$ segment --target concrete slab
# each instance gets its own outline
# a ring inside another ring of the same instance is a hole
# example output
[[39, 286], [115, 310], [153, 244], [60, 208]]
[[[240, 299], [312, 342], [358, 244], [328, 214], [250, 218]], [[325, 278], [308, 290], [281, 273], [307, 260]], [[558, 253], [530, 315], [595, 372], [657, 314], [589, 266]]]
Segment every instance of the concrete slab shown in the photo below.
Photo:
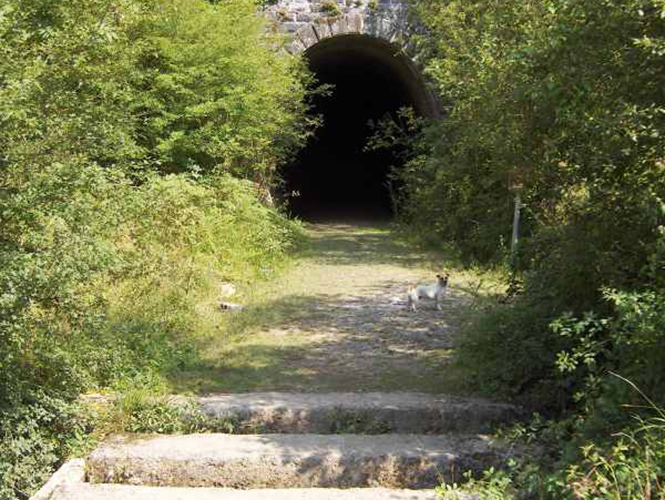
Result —
[[438, 496], [432, 491], [376, 489], [372, 488], [360, 489], [301, 489], [279, 490], [264, 489], [260, 490], [237, 490], [218, 488], [171, 488], [100, 484], [63, 485], [55, 493], [51, 500], [204, 500], [437, 500]]
[[60, 487], [78, 484], [82, 484], [85, 478], [85, 463], [83, 459], [73, 459], [64, 463], [51, 477], [29, 500], [50, 500], [55, 499], [54, 492]]
[[521, 416], [519, 409], [512, 405], [495, 403], [480, 399], [413, 393], [347, 393], [301, 394], [268, 392], [262, 393], [213, 395], [194, 400], [200, 409], [211, 418], [230, 419], [237, 422], [240, 433], [244, 428], [254, 432], [291, 433], [364, 433], [376, 434], [392, 432], [397, 433], [437, 434], [448, 432], [490, 433], [498, 424], [513, 421]]
[[437, 486], [442, 480], [458, 481], [465, 470], [479, 472], [491, 466], [498, 466], [506, 459], [505, 453], [489, 437], [454, 435], [437, 436], [396, 434], [377, 436], [351, 435], [255, 435], [193, 434], [180, 436], [137, 437], [133, 436], [117, 437], [102, 445], [90, 455], [87, 464], [88, 480], [94, 483], [115, 483], [156, 486], [226, 487], [239, 489], [262, 488], [345, 488], [358, 487], [427, 488]]

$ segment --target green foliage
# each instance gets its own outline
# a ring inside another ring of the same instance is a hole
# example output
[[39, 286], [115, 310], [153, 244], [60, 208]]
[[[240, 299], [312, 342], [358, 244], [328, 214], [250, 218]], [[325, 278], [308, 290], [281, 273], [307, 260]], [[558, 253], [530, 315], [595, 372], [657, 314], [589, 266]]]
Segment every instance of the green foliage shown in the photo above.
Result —
[[35, 392], [26, 404], [10, 409], [3, 408], [0, 412], [0, 485], [0, 498], [29, 498], [31, 492], [40, 487], [49, 477], [54, 466], [58, 465], [62, 457], [76, 451], [91, 430], [91, 421], [75, 406], [42, 393]]
[[[596, 437], [619, 431], [626, 424], [627, 416], [621, 406], [626, 405], [641, 406], [640, 394], [629, 387], [621, 378], [628, 378], [633, 386], [638, 385], [641, 390], [651, 395], [657, 404], [663, 404], [662, 389], [665, 378], [665, 370], [660, 362], [664, 353], [665, 343], [662, 338], [665, 314], [664, 294], [655, 292], [629, 293], [607, 292], [606, 296], [617, 308], [617, 318], [599, 319], [590, 314], [581, 319], [565, 317], [553, 323], [554, 330], [573, 339], [573, 345], [558, 354], [557, 363], [560, 371], [573, 373], [578, 386], [573, 400], [582, 403], [585, 417], [584, 425], [578, 430], [582, 435]], [[618, 379], [613, 373], [622, 374]]]
[[[577, 440], [578, 454], [571, 458], [557, 454], [557, 443], [570, 439], [572, 421], [554, 422], [544, 420], [537, 415], [529, 426], [517, 425], [503, 437], [519, 447], [530, 446], [534, 449], [548, 451], [528, 460], [512, 461], [505, 470], [490, 470], [485, 472], [481, 478], [473, 478], [469, 473], [465, 474], [468, 480], [464, 485], [444, 484], [439, 489], [442, 498], [451, 500], [469, 497], [490, 500], [547, 499], [625, 499], [629, 500], [660, 499], [665, 496], [665, 412], [648, 399], [644, 408], [649, 414], [646, 418], [636, 417], [619, 432], [593, 440]], [[636, 388], [635, 384], [622, 382], [627, 387]]]
[[[514, 196], [511, 188], [519, 189], [524, 207], [517, 258], [510, 268], [521, 287], [487, 309], [462, 333], [458, 361], [473, 386], [483, 392], [513, 396], [558, 416], [566, 430], [552, 446], [570, 475], [552, 475], [546, 467], [538, 472], [548, 478], [533, 498], [662, 498], [662, 426], [635, 426], [630, 415], [646, 419], [638, 394], [611, 372], [630, 379], [659, 407], [663, 406], [664, 303], [665, 141], [662, 132], [665, 125], [665, 3], [661, 0], [615, 2], [572, 0], [496, 1], [417, 0], [414, 7], [429, 30], [419, 44], [426, 70], [446, 109], [445, 118], [428, 124], [410, 138], [412, 155], [397, 177], [403, 182], [400, 216], [420, 238], [456, 245], [465, 262], [499, 266], [506, 263], [506, 241], [510, 239]], [[501, 472], [486, 478], [487, 498], [514, 498], [529, 491], [527, 472], [505, 476]]]
[[195, 404], [161, 395], [148, 385], [131, 387], [117, 394], [117, 398], [97, 409], [96, 424], [93, 434], [96, 438], [103, 438], [106, 434], [131, 433], [177, 434], [211, 432], [234, 433], [256, 433], [257, 430], [231, 416], [213, 417], [202, 412]]
[[455, 362], [471, 390], [480, 390], [485, 393], [518, 399], [524, 404], [533, 405], [538, 408], [558, 411], [565, 405], [568, 381], [555, 374], [556, 354], [570, 344], [549, 332], [549, 323], [552, 312], [546, 304], [516, 302], [505, 305], [494, 305], [480, 311], [466, 327], [460, 341]]
[[[522, 267], [551, 269], [548, 278], [573, 263], [587, 290], [609, 282], [620, 282], [630, 264], [644, 258], [644, 252], [634, 249], [634, 241], [654, 241], [659, 202], [663, 198], [662, 154], [663, 95], [655, 89], [661, 88], [663, 59], [635, 40], [649, 40], [649, 47], [662, 39], [661, 3], [645, 10], [640, 2], [617, 5], [610, 2], [553, 1], [513, 2], [440, 2], [421, 0], [416, 6], [431, 33], [421, 44], [428, 57], [427, 69], [447, 107], [446, 119], [434, 124], [423, 138], [432, 151], [417, 163], [417, 173], [407, 173], [407, 190], [424, 191], [407, 208], [408, 221], [437, 220], [437, 235], [460, 244], [468, 259], [486, 261], [502, 257], [502, 240], [509, 239], [513, 208], [508, 179], [518, 177], [524, 188], [522, 197], [527, 206], [523, 229]], [[617, 270], [616, 261], [625, 263]]]
[[[626, 369], [631, 365], [619, 352], [637, 352], [620, 345], [622, 326], [608, 323], [617, 314], [624, 314], [615, 298], [631, 296], [644, 304], [645, 292], [660, 295], [663, 283], [662, 232], [665, 225], [664, 141], [661, 131], [665, 122], [665, 60], [659, 50], [665, 37], [663, 2], [600, 2], [535, 0], [530, 2], [445, 1], [419, 0], [415, 7], [430, 33], [419, 41], [427, 70], [447, 111], [444, 119], [425, 124], [421, 132], [411, 133], [411, 155], [396, 175], [402, 186], [400, 214], [404, 223], [424, 239], [456, 244], [464, 261], [495, 265], [507, 262], [506, 243], [510, 238], [514, 200], [510, 187], [520, 185], [523, 210], [519, 251], [513, 268], [523, 286], [507, 303], [490, 310], [488, 318], [472, 325], [459, 359], [479, 381], [497, 381], [489, 387], [504, 386], [508, 392], [525, 391], [557, 378], [556, 355], [564, 349], [560, 362], [587, 365], [596, 363], [600, 372], [619, 365]], [[509, 340], [508, 350], [517, 353], [531, 375], [508, 368], [502, 377], [496, 360], [502, 336]], [[564, 375], [562, 382], [571, 396], [583, 387], [589, 370], [575, 368]], [[660, 335], [648, 333], [654, 353], [659, 351]], [[605, 325], [600, 329], [585, 320], [587, 312]], [[573, 322], [555, 323], [559, 330], [549, 328], [549, 323], [567, 315]], [[604, 290], [617, 290], [610, 301]], [[657, 368], [645, 369], [658, 379]], [[636, 354], [631, 360], [642, 367]]]
[[303, 72], [297, 61], [269, 49], [280, 42], [269, 37], [261, 17], [255, 15], [254, 3], [243, 0], [235, 0], [212, 5], [202, 0], [165, 2], [144, 24], [149, 53], [142, 54], [148, 59], [142, 80], [152, 86], [138, 105], [147, 120], [139, 132], [151, 150], [158, 153], [158, 160], [168, 169], [200, 168], [204, 170], [220, 169], [244, 176], [251, 175], [263, 185], [269, 185], [276, 165], [301, 144], [305, 133]]
[[465, 473], [466, 482], [463, 486], [455, 483], [451, 484], [443, 484], [437, 488], [437, 492], [442, 500], [464, 500], [470, 497], [467, 493], [474, 493], [477, 500], [513, 500], [517, 498], [517, 492], [510, 474], [491, 468], [484, 472], [483, 477], [477, 479], [472, 477], [471, 473]]
[[196, 171], [224, 170], [269, 185], [277, 164], [307, 137], [308, 120], [304, 119], [306, 74], [299, 61], [279, 52], [280, 39], [268, 35], [250, 0], [234, 0], [213, 5], [202, 0], [121, 0], [111, 4], [100, 0], [49, 5], [39, 1], [13, 0], [5, 3], [0, 18], [1, 61], [0, 112], [3, 130], [2, 145], [9, 163], [31, 154], [41, 162], [45, 157], [82, 155], [104, 166], [122, 167], [129, 170]]
[[[107, 386], [119, 379], [134, 379], [151, 372], [164, 376], [195, 361], [197, 339], [216, 331], [216, 291], [221, 279], [242, 283], [271, 272], [284, 260], [287, 249], [296, 242], [297, 227], [258, 201], [254, 183], [225, 176], [213, 177], [200, 184], [185, 176], [154, 177], [137, 188], [125, 182], [109, 183], [102, 197], [98, 188], [116, 174], [94, 167], [86, 172], [98, 176], [91, 194], [69, 183], [56, 182], [70, 201], [66, 208], [54, 213], [52, 207], [30, 202], [22, 215], [40, 220], [43, 226], [21, 233], [25, 241], [18, 238], [2, 248], [2, 294], [0, 324], [2, 398], [0, 404], [3, 414], [30, 415], [36, 387], [47, 389], [53, 398], [63, 404], [83, 391]], [[65, 450], [56, 444], [52, 456], [47, 454], [41, 464], [50, 467], [61, 458]], [[5, 472], [19, 482], [26, 480], [20, 475], [34, 465], [19, 465]], [[59, 425], [57, 415], [40, 423], [39, 432], [49, 435], [49, 425]], [[15, 228], [24, 220], [7, 219], [8, 235]], [[157, 414], [136, 420], [143, 423], [169, 416]], [[33, 452], [21, 457], [32, 461]], [[45, 191], [34, 189], [36, 195]]]
[[321, 11], [330, 16], [337, 16], [341, 14], [341, 10], [335, 0], [324, 0], [321, 4]]
[[640, 500], [650, 498], [663, 498], [665, 494], [665, 425], [664, 413], [661, 409], [654, 407], [659, 416], [641, 422], [634, 428], [620, 434], [616, 438], [609, 446], [600, 446], [590, 442], [582, 448], [583, 459], [580, 464], [570, 465], [566, 475], [567, 489], [574, 498], [587, 499], [603, 498], [619, 500], [624, 499]]
[[[259, 201], [273, 182], [276, 165], [307, 136], [304, 96], [308, 78], [298, 61], [279, 53], [280, 40], [267, 35], [251, 1], [235, 0], [214, 5], [204, 1], [158, 0], [79, 1], [9, 0], [0, 5], [0, 301], [0, 498], [28, 497], [89, 429], [85, 419], [79, 421], [72, 403], [82, 391], [107, 388], [124, 380], [129, 386], [146, 378], [165, 379], [169, 373], [195, 362], [197, 341], [218, 331], [217, 289], [222, 280], [242, 285], [273, 272], [285, 261], [287, 250], [297, 242], [298, 226]], [[170, 415], [155, 410], [147, 421], [168, 422]]]

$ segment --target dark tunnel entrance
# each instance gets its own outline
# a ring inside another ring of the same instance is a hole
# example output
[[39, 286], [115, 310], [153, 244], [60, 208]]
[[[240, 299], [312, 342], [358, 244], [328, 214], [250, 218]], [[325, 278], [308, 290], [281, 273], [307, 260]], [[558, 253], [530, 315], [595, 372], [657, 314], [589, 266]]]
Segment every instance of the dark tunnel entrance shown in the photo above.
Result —
[[311, 47], [306, 53], [309, 65], [319, 82], [333, 85], [332, 95], [315, 98], [313, 113], [323, 115], [323, 124], [309, 144], [284, 171], [286, 193], [298, 195], [289, 197], [289, 206], [291, 213], [305, 220], [339, 219], [352, 217], [365, 219], [388, 218], [393, 216], [388, 181], [389, 168], [397, 162], [393, 151], [367, 152], [364, 148], [371, 133], [368, 121], [380, 119], [388, 113], [394, 114], [401, 107], [412, 106], [421, 114], [428, 116], [430, 108], [425, 86], [410, 60], [405, 55], [396, 55], [396, 47], [381, 39], [363, 35], [344, 35], [327, 39]]

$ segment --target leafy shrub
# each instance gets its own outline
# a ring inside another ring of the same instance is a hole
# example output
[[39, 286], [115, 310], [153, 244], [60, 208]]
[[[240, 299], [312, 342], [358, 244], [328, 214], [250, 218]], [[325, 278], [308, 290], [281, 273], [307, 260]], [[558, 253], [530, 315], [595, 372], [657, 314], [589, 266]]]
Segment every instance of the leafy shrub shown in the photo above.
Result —
[[545, 305], [523, 301], [517, 301], [506, 305], [495, 305], [479, 312], [461, 334], [455, 362], [464, 374], [463, 378], [470, 389], [484, 393], [513, 398], [538, 409], [560, 410], [565, 404], [567, 392], [566, 381], [556, 375], [556, 354], [568, 345], [562, 338], [552, 333], [549, 327], [552, 311]]
[[141, 22], [146, 49], [141, 55], [144, 68], [140, 83], [149, 87], [136, 104], [145, 119], [138, 132], [144, 139], [140, 141], [166, 170], [201, 169], [205, 171], [220, 169], [242, 177], [250, 176], [265, 187], [270, 186], [276, 166], [301, 145], [307, 134], [308, 121], [305, 117], [305, 84], [308, 78], [300, 61], [276, 50], [280, 43], [279, 39], [268, 34], [263, 17], [257, 16], [254, 2], [247, 0], [234, 0], [213, 5], [205, 1], [170, 0], [157, 2], [155, 11], [144, 16]]
[[145, 377], [161, 378], [196, 359], [196, 340], [216, 329], [215, 293], [220, 280], [244, 283], [271, 273], [284, 261], [287, 250], [297, 241], [298, 227], [259, 201], [260, 193], [271, 186], [277, 164], [307, 136], [308, 121], [302, 118], [307, 77], [300, 62], [275, 50], [281, 42], [267, 33], [250, 0], [235, 0], [214, 5], [205, 1], [135, 0], [68, 2], [9, 0], [0, 7], [0, 287], [0, 485], [2, 498], [27, 497], [72, 449], [68, 443], [90, 429], [76, 419], [73, 402], [82, 391], [108, 387], [122, 380], [141, 382]]
[[[445, 119], [432, 123], [424, 140], [430, 149], [414, 171], [405, 172], [406, 188], [418, 194], [410, 201], [412, 221], [441, 220], [434, 229], [442, 240], [457, 242], [469, 258], [488, 263], [501, 257], [503, 240], [510, 238], [512, 207], [511, 178], [523, 186], [522, 201], [526, 203], [522, 228], [522, 243], [528, 248], [532, 237], [538, 238], [544, 229], [550, 233], [534, 249], [536, 261], [526, 248], [522, 268], [543, 267], [554, 256], [564, 276], [572, 278], [581, 270], [579, 281], [596, 285], [607, 278], [626, 279], [630, 269], [639, 268], [645, 252], [634, 249], [633, 241], [654, 241], [658, 215], [650, 207], [663, 198], [662, 161], [664, 144], [658, 130], [662, 125], [662, 94], [652, 90], [662, 83], [663, 58], [654, 47], [662, 45], [662, 3], [656, 2], [647, 10], [639, 1], [620, 5], [582, 2], [505, 2], [499, 3], [420, 0], [415, 8], [431, 31], [420, 41], [428, 72], [435, 83], [447, 112]], [[621, 56], [610, 63], [610, 54]]]
[[[626, 405], [634, 407], [632, 414], [640, 414], [644, 394], [648, 395], [651, 406], [662, 405], [664, 401], [661, 389], [665, 380], [665, 370], [660, 362], [663, 355], [664, 343], [662, 338], [664, 311], [663, 294], [651, 292], [633, 293], [608, 292], [607, 296], [617, 307], [617, 317], [611, 320], [598, 318], [588, 315], [582, 319], [569, 316], [558, 320], [554, 324], [555, 330], [573, 339], [573, 345], [558, 354], [557, 365], [562, 372], [573, 373], [578, 383], [578, 391], [574, 398], [583, 407], [584, 425], [577, 430], [581, 437], [599, 438], [619, 431], [628, 424], [628, 414], [621, 408]], [[631, 384], [624, 383], [627, 378]], [[641, 387], [637, 392], [634, 387]]]
[[223, 169], [269, 186], [277, 165], [307, 137], [308, 120], [304, 118], [306, 83], [310, 80], [300, 62], [274, 49], [282, 42], [267, 33], [251, 0], [234, 0], [213, 5], [206, 1], [162, 0], [119, 0], [112, 5], [102, 1], [61, 3], [12, 0], [5, 2], [0, 19], [0, 72], [3, 76], [0, 103], [3, 131], [0, 138], [8, 162], [20, 162], [27, 154], [39, 161], [76, 154], [96, 160], [100, 165], [127, 169], [138, 175], [147, 168], [171, 171]]
[[640, 500], [654, 498], [662, 498], [665, 493], [665, 443], [664, 439], [665, 423], [663, 408], [643, 399], [649, 414], [646, 418], [636, 417], [620, 431], [597, 440], [577, 440], [577, 455], [562, 456], [557, 445], [562, 440], [570, 442], [571, 421], [556, 422], [544, 421], [537, 416], [528, 428], [519, 424], [503, 437], [520, 446], [528, 445], [547, 452], [529, 460], [512, 461], [506, 470], [487, 470], [481, 478], [472, 478], [470, 474], [465, 474], [468, 480], [464, 485], [444, 484], [438, 489], [443, 499], [453, 500], [472, 497], [485, 500], [550, 499], [617, 499]]
[[[663, 86], [663, 35], [663, 2], [615, 4], [582, 2], [475, 2], [419, 0], [414, 7], [431, 31], [420, 41], [425, 63], [447, 112], [443, 119], [426, 124], [411, 142], [412, 157], [396, 175], [403, 184], [401, 201], [403, 221], [424, 238], [456, 244], [464, 261], [495, 265], [505, 262], [506, 245], [511, 233], [513, 201], [510, 185], [521, 185], [523, 212], [518, 257], [513, 267], [524, 287], [510, 305], [490, 309], [488, 318], [461, 336], [470, 340], [472, 348], [462, 347], [460, 360], [480, 379], [503, 385], [508, 393], [540, 387], [534, 380], [556, 379], [556, 352], [584, 339], [584, 327], [565, 338], [550, 330], [549, 323], [567, 314], [581, 321], [587, 313], [612, 321], [618, 312], [603, 290], [621, 290], [623, 294], [643, 293], [662, 283], [662, 229], [665, 225], [665, 178], [662, 173], [665, 144], [661, 132], [665, 106], [662, 93], [653, 90]], [[622, 326], [614, 324], [596, 335], [607, 352], [597, 362], [603, 366], [610, 359], [627, 369], [630, 364], [616, 359], [621, 348], [617, 338]], [[500, 339], [504, 337], [527, 370], [507, 368], [508, 375], [500, 373]], [[567, 373], [563, 382], [570, 397], [585, 385], [583, 370]], [[649, 334], [653, 351], [659, 353], [660, 335]], [[655, 378], [657, 369], [646, 368]], [[643, 366], [635, 355], [634, 365]]]
[[[537, 472], [547, 478], [533, 498], [662, 498], [662, 430], [657, 423], [636, 428], [630, 415], [646, 419], [638, 394], [611, 373], [631, 379], [659, 407], [663, 407], [663, 324], [665, 193], [663, 126], [665, 122], [664, 60], [665, 4], [661, 1], [596, 2], [572, 1], [501, 2], [417, 0], [415, 8], [430, 31], [419, 40], [425, 66], [447, 111], [444, 119], [427, 124], [412, 142], [413, 157], [398, 174], [403, 183], [402, 214], [413, 232], [440, 244], [455, 244], [466, 262], [493, 266], [505, 262], [505, 243], [510, 237], [514, 196], [509, 186], [519, 186], [524, 208], [517, 258], [511, 270], [522, 284], [517, 294], [487, 310], [462, 333], [458, 360], [476, 389], [515, 396], [553, 412], [566, 429], [553, 452], [571, 472], [569, 478], [544, 468]], [[491, 476], [487, 498], [515, 498], [528, 494], [525, 475]]]
[[3, 408], [0, 412], [0, 492], [0, 498], [29, 498], [30, 494], [48, 479], [53, 469], [61, 463], [62, 457], [66, 457], [81, 446], [91, 429], [91, 421], [81, 413], [81, 409], [60, 399], [51, 397], [41, 392], [34, 392], [25, 399], [22, 404], [9, 409]]
[[[558, 413], [559, 421], [534, 420], [525, 432], [521, 425], [513, 429], [510, 436], [534, 445], [546, 453], [528, 463], [521, 463], [509, 471], [490, 472], [484, 479], [472, 481], [463, 487], [447, 486], [442, 489], [451, 499], [461, 491], [474, 491], [481, 498], [624, 498], [632, 499], [661, 498], [665, 493], [665, 448], [664, 444], [665, 418], [662, 389], [665, 372], [661, 362], [663, 354], [663, 295], [658, 287], [652, 291], [634, 292], [607, 291], [605, 297], [616, 309], [616, 316], [603, 318], [590, 313], [577, 318], [570, 313], [551, 322], [550, 338], [561, 337], [564, 342], [554, 346], [544, 358], [551, 373], [542, 366], [530, 367], [544, 384], [557, 379], [555, 371], [562, 372], [561, 403], [571, 400], [575, 405], [565, 404], [566, 413]], [[491, 349], [493, 337], [463, 347], [478, 348], [480, 360], [475, 362], [465, 350], [462, 357], [480, 374], [477, 384], [488, 384], [491, 376], [500, 377], [496, 362], [490, 363], [484, 358]], [[504, 390], [508, 383], [518, 383], [519, 377], [501, 380], [488, 389]], [[528, 330], [521, 325], [514, 348], [521, 348]], [[550, 391], [544, 401], [551, 404], [555, 391]], [[558, 350], [556, 363], [552, 366], [552, 354]], [[509, 312], [509, 327], [516, 314]], [[539, 340], [537, 350], [545, 343]], [[506, 348], [511, 346], [509, 334]]]
[[[296, 242], [297, 227], [257, 201], [255, 184], [221, 175], [200, 184], [185, 176], [156, 177], [135, 188], [119, 176], [94, 166], [85, 168], [76, 164], [77, 172], [92, 176], [84, 183], [61, 182], [59, 176], [72, 173], [61, 165], [40, 180], [40, 188], [20, 191], [25, 207], [20, 216], [7, 221], [8, 236], [16, 229], [16, 238], [2, 247], [2, 290], [0, 331], [2, 396], [0, 406], [4, 415], [25, 416], [25, 425], [32, 425], [34, 387], [47, 388], [55, 404], [64, 405], [83, 390], [107, 386], [121, 378], [134, 378], [147, 371], [164, 374], [195, 361], [196, 338], [213, 329], [205, 322], [214, 320], [214, 312], [203, 316], [198, 306], [215, 291], [220, 279], [245, 282], [272, 272], [284, 260], [287, 249]], [[33, 446], [40, 447], [42, 436], [58, 435], [59, 413], [49, 414], [47, 405], [44, 418], [20, 436]], [[53, 467], [67, 451], [58, 443], [26, 452], [25, 456], [44, 457], [29, 467]], [[21, 489], [28, 466], [13, 466], [2, 471], [9, 476], [2, 480]], [[28, 196], [42, 197], [46, 192], [71, 202], [53, 214], [51, 205]], [[20, 234], [25, 219], [38, 220], [44, 225]], [[39, 472], [28, 489], [35, 487], [46, 472]], [[19, 438], [4, 435], [7, 447]], [[16, 208], [9, 197], [5, 206]]]
[[321, 11], [330, 16], [337, 16], [341, 14], [341, 11], [336, 1], [334, 0], [324, 0], [321, 4]]
[[644, 422], [635, 429], [631, 429], [619, 435], [610, 446], [587, 445], [582, 448], [583, 458], [580, 464], [570, 465], [565, 478], [569, 485], [567, 489], [573, 497], [585, 500], [597, 498], [616, 499], [631, 499], [638, 500], [652, 498], [662, 498], [665, 494], [665, 421], [661, 410], [660, 417]]

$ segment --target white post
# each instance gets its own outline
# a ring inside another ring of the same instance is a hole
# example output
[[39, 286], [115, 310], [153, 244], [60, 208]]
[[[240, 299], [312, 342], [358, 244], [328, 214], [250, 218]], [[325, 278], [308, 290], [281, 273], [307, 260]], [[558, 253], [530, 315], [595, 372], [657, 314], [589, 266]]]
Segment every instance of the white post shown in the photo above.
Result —
[[512, 263], [515, 257], [515, 254], [518, 242], [520, 214], [521, 204], [520, 194], [519, 190], [516, 190], [515, 195], [515, 204], [514, 211], [513, 230], [512, 235], [510, 257]]

